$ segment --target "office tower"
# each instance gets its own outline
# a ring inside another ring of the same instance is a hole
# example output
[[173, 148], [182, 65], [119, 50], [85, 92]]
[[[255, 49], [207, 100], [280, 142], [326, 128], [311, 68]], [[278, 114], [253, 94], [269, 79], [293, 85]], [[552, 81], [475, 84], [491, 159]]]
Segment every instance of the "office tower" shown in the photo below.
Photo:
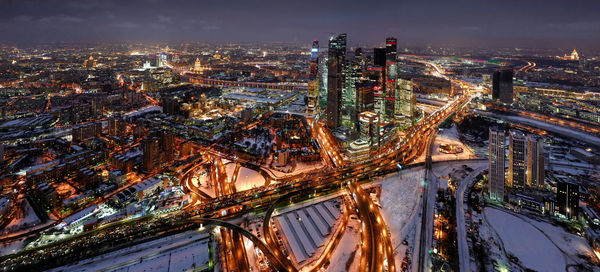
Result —
[[395, 111], [396, 89], [396, 82], [398, 73], [397, 68], [397, 40], [391, 36], [386, 39], [386, 59], [385, 68], [386, 80], [384, 98], [385, 96], [385, 118], [390, 121], [394, 120]]
[[557, 191], [556, 195], [558, 207], [558, 213], [570, 219], [574, 219], [578, 216], [579, 198], [579, 186], [576, 184], [568, 181], [560, 180], [557, 183]]
[[384, 99], [383, 99], [385, 83], [385, 68], [378, 66], [369, 66], [366, 70], [366, 78], [370, 81], [374, 83], [373, 89], [374, 101], [374, 111], [381, 116], [385, 115], [384, 114]]
[[543, 145], [543, 139], [529, 135], [527, 145], [527, 172], [526, 170], [527, 178], [527, 186], [541, 188], [545, 187], [544, 186], [545, 173]]
[[361, 112], [359, 115], [359, 122], [360, 126], [359, 130], [361, 139], [369, 144], [372, 148], [376, 148], [379, 144], [379, 118], [378, 114], [371, 112]]
[[344, 81], [343, 73], [346, 59], [346, 33], [338, 35], [337, 37], [331, 37], [329, 42], [328, 63], [327, 90], [326, 120], [327, 125], [331, 128], [336, 128], [341, 125], [342, 101], [342, 92]]
[[343, 91], [343, 104], [342, 125], [349, 128], [354, 132], [358, 132], [358, 114], [364, 110], [359, 110], [358, 100], [360, 95], [357, 84], [363, 81], [363, 74], [364, 62], [362, 50], [361, 48], [356, 48], [353, 60], [346, 67], [344, 75], [345, 81]]
[[513, 69], [501, 69], [495, 71], [492, 76], [492, 97], [493, 99], [505, 104], [511, 104], [513, 101]]
[[364, 81], [356, 83], [357, 96], [356, 100], [357, 100], [356, 104], [357, 112], [361, 113], [370, 111], [370, 112], [374, 111], [374, 91], [375, 83], [368, 81]]
[[318, 105], [319, 87], [320, 81], [317, 79], [314, 80], [309, 82], [308, 88], [307, 99], [307, 109], [306, 113], [310, 115], [314, 115], [317, 113], [318, 109]]
[[383, 67], [385, 67], [386, 59], [386, 48], [374, 48], [374, 52], [373, 63], [374, 66]]
[[142, 144], [143, 155], [142, 170], [147, 173], [151, 172], [155, 168], [158, 166], [159, 156], [158, 152], [159, 146], [159, 142], [157, 138], [152, 136], [150, 136], [142, 140], [141, 146]]
[[162, 59], [161, 55], [157, 55], [155, 59], [155, 67], [159, 68], [163, 66], [163, 57]]
[[359, 48], [356, 49], [355, 52], [354, 60], [357, 65], [361, 67], [364, 67], [365, 65], [365, 59], [363, 53], [363, 49], [359, 47]]
[[311, 79], [313, 79], [317, 77], [318, 68], [318, 64], [319, 58], [318, 59], [319, 49], [319, 42], [318, 40], [314, 40], [312, 44], [310, 59], [310, 66], [309, 75]]
[[413, 90], [412, 79], [404, 77], [406, 78], [397, 78], [396, 99], [395, 114], [396, 118], [401, 117], [407, 117], [411, 122], [414, 116], [416, 109], [416, 96]]
[[526, 151], [527, 139], [521, 131], [511, 130], [509, 134], [509, 168], [508, 187], [524, 187], [526, 179], [526, 165], [525, 161], [527, 157]]
[[490, 198], [497, 201], [503, 201], [504, 196], [505, 168], [505, 132], [501, 130], [490, 128], [489, 131], [489, 179], [488, 190]]

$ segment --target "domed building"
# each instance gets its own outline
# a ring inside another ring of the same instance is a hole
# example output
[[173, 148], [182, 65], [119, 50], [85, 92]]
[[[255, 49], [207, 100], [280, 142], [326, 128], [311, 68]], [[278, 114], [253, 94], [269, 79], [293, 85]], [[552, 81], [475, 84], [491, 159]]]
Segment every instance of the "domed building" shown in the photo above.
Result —
[[202, 74], [206, 71], [208, 71], [212, 70], [212, 68], [206, 65], [203, 65], [199, 59], [198, 57], [195, 61], [193, 68], [191, 70], [192, 73], [197, 74]]

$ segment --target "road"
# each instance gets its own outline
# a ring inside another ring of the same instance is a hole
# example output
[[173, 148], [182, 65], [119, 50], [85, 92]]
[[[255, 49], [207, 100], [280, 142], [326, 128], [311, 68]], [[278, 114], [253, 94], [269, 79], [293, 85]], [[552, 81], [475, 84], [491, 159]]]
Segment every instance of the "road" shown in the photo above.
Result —
[[435, 203], [435, 195], [437, 191], [437, 179], [434, 175], [432, 169], [432, 160], [431, 156], [434, 145], [433, 144], [437, 133], [436, 131], [431, 133], [427, 141], [427, 148], [425, 164], [425, 179], [423, 184], [422, 201], [421, 226], [419, 242], [418, 271], [429, 271], [430, 261], [430, 257], [429, 250], [431, 247], [433, 232], [433, 214]]
[[353, 197], [352, 198], [358, 210], [359, 217], [361, 221], [361, 237], [362, 235], [361, 258], [359, 264], [359, 271], [370, 271], [375, 272], [386, 271], [395, 272], [395, 259], [389, 231], [380, 213], [378, 208], [373, 202], [369, 194], [356, 182], [351, 182], [348, 187]]
[[[303, 173], [296, 176], [288, 176], [278, 182], [241, 192], [233, 192], [227, 188], [227, 184], [220, 184], [226, 193], [209, 202], [201, 202], [183, 214], [180, 212], [171, 214], [166, 218], [174, 218], [183, 216], [194, 217], [228, 218], [246, 213], [253, 210], [265, 208], [269, 206], [284, 193], [306, 190], [316, 191], [327, 190], [339, 190], [341, 184], [349, 180], [368, 181], [371, 177], [383, 175], [397, 170], [397, 164], [407, 165], [418, 157], [425, 146], [425, 140], [439, 124], [468, 103], [469, 97], [463, 95], [449, 103], [407, 130], [404, 138], [395, 140], [386, 146], [382, 146], [379, 153], [366, 160], [351, 162], [344, 162], [338, 167], [310, 173]], [[63, 262], [72, 261], [69, 256], [73, 255], [62, 245], [73, 243], [76, 238], [78, 243], [94, 249], [96, 244], [104, 244], [108, 242], [91, 236], [88, 240], [87, 232], [49, 245], [38, 251], [26, 250], [10, 256], [3, 256], [0, 260], [0, 266], [15, 264], [38, 265], [35, 263], [42, 262], [60, 264], [60, 261], [43, 252], [55, 252], [54, 256], [64, 256]], [[221, 167], [215, 167], [214, 179], [224, 181], [223, 176], [216, 177]], [[123, 227], [117, 223], [110, 227], [104, 228], [103, 232], [108, 232], [114, 227]], [[282, 267], [287, 266], [278, 260], [278, 264]], [[177, 230], [176, 226], [171, 225], [170, 229]], [[163, 224], [161, 220], [155, 224]], [[257, 239], [252, 242], [261, 241]]]
[[[464, 178], [463, 178], [458, 187], [456, 193], [456, 208], [457, 228], [457, 232], [459, 264], [459, 268], [461, 272], [475, 271], [471, 265], [469, 247], [467, 241], [465, 217], [465, 210], [464, 206], [465, 198], [465, 193], [470, 186], [472, 186], [475, 177], [489, 166], [483, 165], [478, 167], [472, 172]], [[477, 164], [484, 164], [484, 162], [480, 162]]]

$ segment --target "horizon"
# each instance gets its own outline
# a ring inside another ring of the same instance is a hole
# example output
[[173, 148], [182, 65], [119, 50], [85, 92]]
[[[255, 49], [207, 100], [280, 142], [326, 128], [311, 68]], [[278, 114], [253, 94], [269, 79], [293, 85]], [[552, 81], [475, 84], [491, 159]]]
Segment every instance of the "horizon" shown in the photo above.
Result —
[[501, 3], [484, 3], [462, 0], [451, 3], [433, 0], [428, 2], [410, 1], [376, 4], [363, 1], [342, 1], [287, 3], [267, 0], [260, 3], [240, 0], [226, 2], [208, 1], [202, 3], [179, 0], [174, 1], [156, 0], [136, 0], [123, 3], [113, 0], [60, 1], [56, 0], [44, 1], [34, 0], [3, 2], [4, 7], [0, 13], [0, 31], [4, 33], [4, 44], [28, 44], [65, 42], [70, 43], [103, 42], [108, 41], [112, 43], [151, 42], [177, 43], [194, 41], [215, 43], [234, 42], [246, 43], [267, 42], [294, 42], [305, 45], [314, 39], [325, 41], [333, 33], [348, 33], [350, 45], [381, 43], [386, 36], [398, 37], [399, 45], [410, 46], [512, 48], [575, 48], [585, 50], [597, 50], [600, 39], [600, 21], [594, 13], [600, 8], [600, 1], [582, 1], [575, 3], [563, 3], [557, 0], [549, 1], [505, 1]]

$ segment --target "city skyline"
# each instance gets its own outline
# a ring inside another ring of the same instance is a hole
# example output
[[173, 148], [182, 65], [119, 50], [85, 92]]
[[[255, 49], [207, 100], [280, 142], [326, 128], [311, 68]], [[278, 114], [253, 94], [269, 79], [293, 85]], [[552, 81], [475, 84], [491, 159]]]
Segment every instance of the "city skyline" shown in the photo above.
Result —
[[279, 2], [275, 1], [91, 0], [0, 0], [0, 123], [0, 271], [181, 271], [226, 272], [321, 271], [325, 272], [492, 271], [600, 271], [600, 71], [599, 2], [521, 1], [327, 1]]

